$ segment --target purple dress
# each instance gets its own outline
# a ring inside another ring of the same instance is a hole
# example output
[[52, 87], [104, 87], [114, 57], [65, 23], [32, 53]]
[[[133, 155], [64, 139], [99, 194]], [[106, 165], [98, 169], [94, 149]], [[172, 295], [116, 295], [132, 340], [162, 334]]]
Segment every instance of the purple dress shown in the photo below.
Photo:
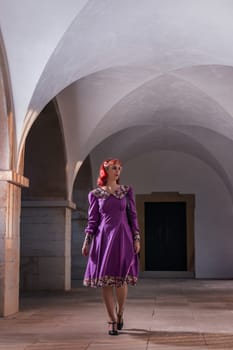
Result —
[[[88, 222], [85, 232], [93, 237], [90, 249], [88, 261], [84, 277], [84, 286], [99, 287], [110, 285], [119, 287], [125, 284], [135, 285], [138, 277], [138, 256], [134, 251], [134, 239], [139, 239], [139, 231], [135, 204], [133, 192], [131, 187], [124, 185], [120, 185], [119, 189], [112, 194], [99, 187], [91, 191], [88, 196], [89, 201]], [[127, 201], [130, 208], [131, 226], [129, 224], [126, 212]]]

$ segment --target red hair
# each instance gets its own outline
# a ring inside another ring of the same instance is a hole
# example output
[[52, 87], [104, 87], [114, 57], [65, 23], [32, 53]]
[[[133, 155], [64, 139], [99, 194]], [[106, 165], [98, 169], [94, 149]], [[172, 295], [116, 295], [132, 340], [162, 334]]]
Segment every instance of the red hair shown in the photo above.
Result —
[[[120, 164], [121, 167], [122, 165], [122, 164], [120, 160], [118, 159], [111, 158], [109, 159], [104, 160], [100, 166], [98, 179], [97, 180], [97, 185], [100, 186], [105, 186], [107, 182], [108, 175], [107, 170], [110, 164], [111, 165]], [[117, 179], [117, 184], [119, 184], [119, 179]]]

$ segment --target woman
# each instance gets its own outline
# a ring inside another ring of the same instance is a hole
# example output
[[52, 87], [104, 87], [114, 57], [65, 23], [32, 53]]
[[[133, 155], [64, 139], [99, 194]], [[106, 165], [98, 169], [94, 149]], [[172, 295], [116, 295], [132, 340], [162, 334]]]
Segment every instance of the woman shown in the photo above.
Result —
[[[82, 249], [82, 254], [89, 257], [84, 278], [84, 285], [92, 287], [102, 287], [103, 298], [109, 318], [109, 335], [117, 335], [119, 330], [123, 329], [123, 313], [128, 290], [128, 284], [132, 285], [136, 284], [138, 273], [138, 255], [140, 248], [140, 238], [135, 203], [133, 193], [131, 187], [119, 184], [122, 167], [120, 160], [116, 159], [108, 159], [101, 164], [97, 183], [98, 187], [91, 191], [88, 197], [89, 201], [88, 222], [87, 226], [85, 230], [86, 235]], [[115, 289], [116, 303], [114, 296]]]

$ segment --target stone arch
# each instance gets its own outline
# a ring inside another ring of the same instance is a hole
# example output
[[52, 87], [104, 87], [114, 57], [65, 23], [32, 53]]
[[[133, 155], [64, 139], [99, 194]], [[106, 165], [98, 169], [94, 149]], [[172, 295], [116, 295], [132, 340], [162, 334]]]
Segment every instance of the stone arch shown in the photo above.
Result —
[[21, 266], [20, 283], [21, 289], [37, 289], [68, 290], [70, 287], [70, 249], [71, 211], [73, 204], [67, 200], [67, 179], [66, 172], [67, 164], [65, 146], [62, 125], [60, 124], [59, 113], [54, 99], [42, 111], [32, 126], [29, 132], [25, 143], [24, 160], [24, 170], [30, 181], [30, 187], [22, 192], [21, 247]]
[[7, 59], [3, 39], [0, 30], [0, 126], [1, 124], [0, 133], [0, 170], [8, 170], [9, 168], [13, 168], [14, 163], [15, 149], [14, 134], [15, 134], [13, 106], [11, 90], [10, 76], [8, 68]]
[[24, 170], [25, 174], [30, 180], [30, 187], [22, 192], [22, 200], [39, 200], [51, 198], [65, 200], [67, 197], [66, 162], [66, 155], [62, 129], [60, 124], [58, 112], [55, 101], [52, 101], [45, 107], [32, 126], [29, 132], [25, 143], [24, 162]]

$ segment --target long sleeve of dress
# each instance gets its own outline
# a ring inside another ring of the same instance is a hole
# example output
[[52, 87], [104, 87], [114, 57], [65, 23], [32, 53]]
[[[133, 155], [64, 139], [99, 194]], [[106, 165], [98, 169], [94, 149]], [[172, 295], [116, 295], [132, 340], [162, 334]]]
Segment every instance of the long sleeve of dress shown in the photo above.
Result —
[[129, 211], [130, 219], [130, 224], [134, 239], [135, 240], [140, 240], [140, 233], [137, 216], [136, 205], [133, 191], [131, 187], [130, 186], [127, 194], [128, 198]]
[[100, 219], [100, 215], [98, 202], [98, 198], [95, 196], [93, 192], [90, 192], [88, 196], [89, 205], [88, 214], [88, 223], [85, 229], [85, 233], [92, 236], [95, 235], [96, 231], [97, 231]]

